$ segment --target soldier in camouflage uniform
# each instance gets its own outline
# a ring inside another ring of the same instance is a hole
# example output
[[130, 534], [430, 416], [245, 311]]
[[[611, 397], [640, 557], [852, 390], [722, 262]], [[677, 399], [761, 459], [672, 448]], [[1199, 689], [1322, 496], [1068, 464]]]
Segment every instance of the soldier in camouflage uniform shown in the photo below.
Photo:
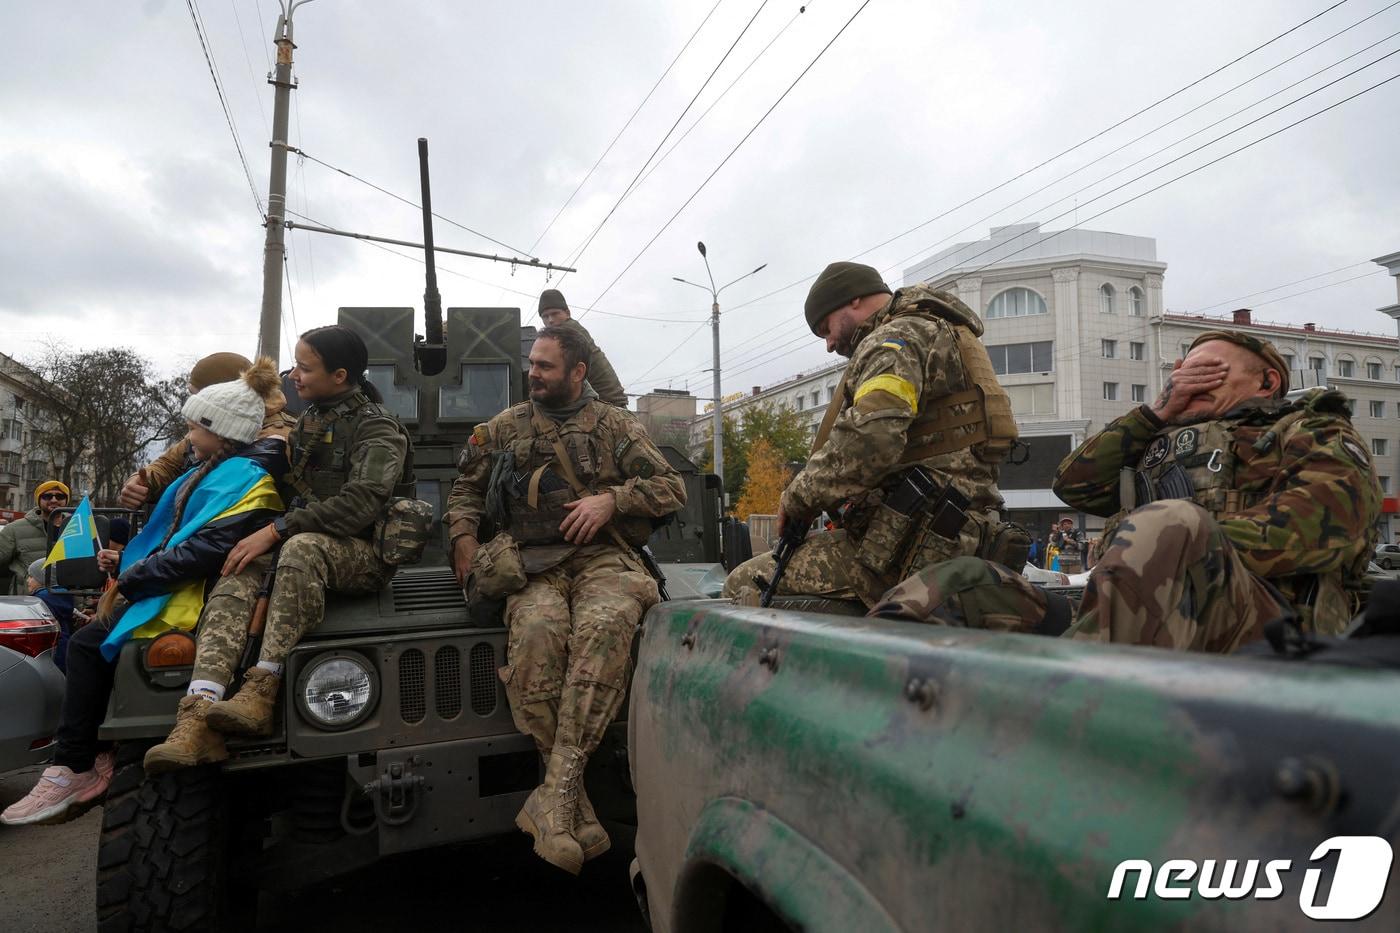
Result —
[[547, 289], [540, 294], [538, 312], [540, 317], [546, 326], [559, 326], [573, 331], [587, 344], [591, 360], [588, 371], [588, 383], [603, 402], [625, 410], [627, 406], [627, 396], [618, 376], [607, 357], [582, 325], [574, 319], [562, 293], [556, 289]]
[[[1017, 434], [1007, 395], [996, 379], [980, 336], [984, 329], [976, 314], [955, 296], [917, 284], [892, 295], [873, 267], [840, 261], [827, 267], [811, 288], [804, 311], [813, 333], [850, 361], [818, 435], [811, 458], [782, 494], [779, 522], [807, 524], [823, 511], [833, 514], [846, 502], [840, 529], [814, 534], [794, 553], [779, 584], [778, 593], [860, 599], [868, 605], [915, 567], [961, 554], [987, 554], [1007, 540], [997, 519], [1002, 500], [997, 486], [998, 468]], [[938, 487], [950, 487], [965, 500], [953, 521], [933, 530], [934, 502], [924, 514], [900, 515], [891, 506], [910, 471], [922, 466]], [[724, 596], [751, 601], [773, 577], [774, 558], [764, 553], [733, 569], [725, 583]], [[1022, 534], [1021, 551], [1028, 549], [1029, 539]]]
[[[1060, 499], [1091, 514], [1111, 517], [1070, 634], [1076, 638], [1225, 653], [1262, 636], [1265, 624], [1295, 614], [1305, 630], [1320, 634], [1340, 633], [1356, 611], [1364, 572], [1375, 542], [1381, 494], [1367, 449], [1349, 422], [1347, 399], [1335, 390], [1315, 389], [1287, 402], [1288, 368], [1271, 344], [1243, 333], [1218, 331], [1198, 336], [1153, 405], [1137, 407], [1088, 440], [1062, 463], [1054, 487]], [[1003, 575], [1000, 597], [983, 570], [951, 565], [928, 568], [887, 595], [881, 614], [975, 625], [986, 608], [1005, 618], [1020, 611], [1028, 626], [1044, 625], [1045, 596], [1012, 574]], [[982, 587], [969, 603], [964, 594]]]
[[[454, 565], [461, 580], [474, 573], [473, 587], [494, 596], [507, 595], [505, 613], [509, 633], [506, 665], [500, 671], [517, 727], [532, 736], [547, 765], [544, 782], [532, 793], [517, 818], [518, 826], [535, 837], [535, 853], [557, 866], [576, 874], [585, 860], [606, 851], [610, 843], [583, 790], [584, 765], [620, 707], [627, 687], [632, 639], [643, 613], [658, 600], [658, 589], [634, 550], [647, 541], [655, 521], [684, 507], [684, 484], [635, 419], [601, 401], [587, 383], [589, 346], [573, 329], [551, 326], [540, 332], [530, 354], [530, 402], [515, 405], [476, 429], [459, 462], [460, 474], [447, 501]], [[498, 532], [478, 551], [479, 528], [488, 517]]]
[[[333, 325], [307, 331], [296, 344], [292, 382], [308, 404], [289, 437], [290, 470], [282, 482], [289, 488], [290, 510], [234, 545], [201, 616], [191, 688], [203, 704], [200, 715], [146, 755], [146, 770], [164, 770], [200, 763], [223, 744], [218, 734], [269, 735], [283, 667], [292, 647], [323, 620], [326, 590], [362, 594], [382, 589], [395, 570], [381, 559], [370, 541], [374, 525], [394, 497], [414, 494], [413, 452], [408, 434], [364, 375], [369, 357], [363, 341], [349, 328]], [[277, 566], [258, 660], [231, 699], [222, 699], [246, 644], [248, 626], [263, 576], [274, 559]]]

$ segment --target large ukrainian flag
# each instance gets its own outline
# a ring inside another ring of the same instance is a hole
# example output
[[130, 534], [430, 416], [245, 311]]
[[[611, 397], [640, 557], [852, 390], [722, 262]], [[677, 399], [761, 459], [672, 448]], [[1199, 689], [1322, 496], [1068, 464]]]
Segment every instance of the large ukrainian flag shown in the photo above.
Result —
[[[178, 528], [164, 547], [173, 547], [192, 537], [203, 526], [217, 520], [257, 509], [283, 510], [284, 506], [272, 479], [262, 467], [245, 457], [233, 457], [216, 466], [190, 494]], [[152, 637], [170, 629], [191, 630], [197, 624], [203, 603], [206, 579], [200, 578], [179, 583], [170, 592], [146, 598], [131, 604], [117, 621], [101, 649], [108, 661], [115, 659], [125, 641], [133, 637]], [[174, 505], [180, 490], [198, 468], [194, 467], [165, 491], [142, 530], [123, 551], [120, 565], [123, 570], [160, 549], [174, 517]]]

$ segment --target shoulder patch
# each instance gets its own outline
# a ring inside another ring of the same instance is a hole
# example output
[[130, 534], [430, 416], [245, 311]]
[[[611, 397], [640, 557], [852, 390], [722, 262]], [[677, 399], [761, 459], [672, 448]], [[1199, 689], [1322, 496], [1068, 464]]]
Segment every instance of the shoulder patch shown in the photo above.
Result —
[[898, 350], [907, 348], [907, 341], [899, 338], [886, 338], [880, 345], [881, 348], [886, 348]]
[[490, 442], [490, 438], [489, 431], [486, 424], [482, 423], [477, 425], [474, 429], [469, 442], [479, 446], [487, 446]]
[[1194, 428], [1185, 428], [1177, 434], [1173, 446], [1176, 457], [1180, 458], [1188, 456], [1197, 450], [1199, 439], [1199, 432]]
[[1365, 449], [1354, 439], [1350, 437], [1344, 437], [1340, 443], [1345, 450], [1360, 467], [1369, 470], [1371, 466], [1370, 458]]

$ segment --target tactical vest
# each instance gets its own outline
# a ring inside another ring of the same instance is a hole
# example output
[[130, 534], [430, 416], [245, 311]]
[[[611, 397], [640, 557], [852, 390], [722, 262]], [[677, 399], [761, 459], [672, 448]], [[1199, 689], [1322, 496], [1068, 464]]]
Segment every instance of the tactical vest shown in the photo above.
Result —
[[406, 442], [404, 464], [392, 493], [394, 497], [414, 497], [416, 488], [412, 440], [391, 411], [357, 390], [331, 407], [323, 409], [313, 405], [304, 411], [290, 434], [289, 445], [292, 468], [283, 481], [303, 503], [322, 501], [337, 495], [350, 479], [351, 454], [356, 444], [359, 424], [372, 417], [385, 417], [393, 420]]
[[[922, 299], [890, 313], [889, 319], [914, 314], [940, 319], [949, 324], [958, 346], [959, 356], [967, 377], [967, 386], [964, 390], [941, 397], [924, 406], [909, 425], [905, 450], [899, 462], [903, 465], [915, 464], [933, 457], [969, 448], [983, 463], [998, 464], [1004, 461], [1019, 434], [1007, 392], [998, 381], [985, 346], [970, 325], [976, 319], [972, 311], [951, 295]], [[823, 445], [841, 409], [848, 404], [845, 392], [846, 381], [844, 373], [841, 390], [837, 392], [822, 422], [812, 448], [813, 453]], [[903, 290], [892, 296], [890, 306], [895, 308]]]
[[[510, 409], [516, 436], [507, 446], [513, 460], [510, 481], [510, 521], [506, 529], [521, 546], [546, 546], [566, 543], [560, 526], [569, 513], [564, 504], [582, 497], [569, 482], [566, 470], [561, 468], [555, 447], [556, 439], [567, 455], [568, 466], [586, 494], [594, 494], [599, 482], [627, 475], [619, 468], [632, 450], [624, 437], [613, 451], [602, 431], [585, 432], [575, 421], [559, 425], [534, 412], [533, 403], [523, 402]], [[642, 546], [648, 541], [653, 527], [650, 518], [616, 514], [610, 523], [630, 546]]]

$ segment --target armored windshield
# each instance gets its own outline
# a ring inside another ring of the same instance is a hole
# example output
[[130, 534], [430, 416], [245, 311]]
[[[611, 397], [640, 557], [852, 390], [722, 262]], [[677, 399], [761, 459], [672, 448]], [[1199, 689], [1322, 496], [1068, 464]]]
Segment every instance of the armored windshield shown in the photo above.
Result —
[[461, 367], [461, 386], [442, 386], [439, 390], [439, 419], [458, 419], [478, 422], [486, 420], [509, 407], [511, 368], [508, 363], [463, 363]]
[[383, 397], [385, 405], [402, 420], [415, 422], [418, 418], [418, 393], [416, 387], [395, 385], [395, 366], [391, 364], [381, 364], [368, 366], [368, 377]]

